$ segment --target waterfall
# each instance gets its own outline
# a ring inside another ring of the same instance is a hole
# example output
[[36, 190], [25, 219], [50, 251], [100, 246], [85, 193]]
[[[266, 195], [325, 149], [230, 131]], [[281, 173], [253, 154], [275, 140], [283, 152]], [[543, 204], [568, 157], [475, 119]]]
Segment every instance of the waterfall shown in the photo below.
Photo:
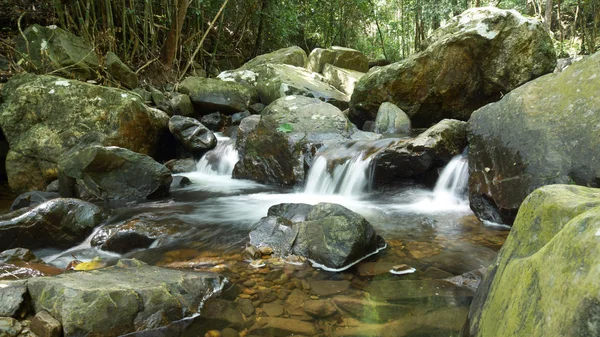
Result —
[[[346, 159], [340, 163], [336, 163], [335, 160], [329, 160], [324, 156], [319, 156], [314, 162], [309, 172], [305, 189], [305, 192], [311, 194], [337, 194], [345, 196], [354, 196], [358, 195], [366, 189], [370, 181], [370, 165], [372, 157], [365, 158], [365, 153], [360, 153], [355, 157]], [[328, 168], [333, 165], [332, 171]]]
[[197, 163], [197, 172], [208, 175], [214, 175], [231, 176], [235, 165], [239, 159], [238, 152], [235, 148], [235, 143], [231, 138], [225, 137], [220, 134], [215, 134], [217, 137], [217, 146], [213, 149], [207, 152]]
[[458, 204], [469, 203], [466, 199], [468, 179], [468, 160], [466, 154], [462, 154], [454, 157], [446, 166], [441, 173], [437, 181], [433, 191], [433, 195], [434, 203], [447, 203]]

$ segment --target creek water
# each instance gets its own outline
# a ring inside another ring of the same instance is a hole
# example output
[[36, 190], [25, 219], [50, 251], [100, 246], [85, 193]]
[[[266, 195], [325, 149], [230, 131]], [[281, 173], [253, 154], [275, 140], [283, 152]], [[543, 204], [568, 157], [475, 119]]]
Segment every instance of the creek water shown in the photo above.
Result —
[[[336, 148], [324, 148], [316, 158], [306, 181], [306, 187], [297, 189], [266, 186], [249, 181], [232, 179], [231, 173], [238, 156], [230, 139], [219, 137], [219, 145], [199, 160], [197, 172], [182, 174], [192, 181], [190, 186], [174, 188], [166, 200], [110, 204], [112, 217], [106, 224], [115, 224], [134, 218], [144, 217], [162, 224], [186, 224], [192, 229], [184, 235], [157, 240], [151, 247], [121, 255], [90, 247], [90, 238], [80, 245], [65, 252], [46, 250], [35, 252], [53, 265], [63, 268], [74, 256], [83, 261], [99, 256], [110, 262], [122, 257], [135, 257], [150, 264], [174, 268], [217, 271], [229, 278], [229, 285], [221, 297], [230, 300], [250, 299], [255, 308], [253, 320], [270, 315], [264, 306], [271, 302], [285, 308], [284, 314], [279, 316], [312, 323], [320, 336], [455, 336], [465, 319], [473, 293], [467, 288], [444, 280], [489, 266], [508, 233], [483, 226], [470, 211], [466, 194], [467, 160], [465, 155], [454, 158], [441, 173], [437, 185], [433, 190], [414, 184], [380, 190], [370, 189], [372, 149], [356, 143]], [[266, 215], [269, 207], [281, 203], [302, 203], [315, 204], [320, 202], [338, 203], [364, 216], [387, 242], [387, 249], [342, 272], [328, 272], [306, 264], [299, 266], [279, 262], [275, 259], [265, 259], [266, 267], [253, 269], [241, 256], [248, 242], [248, 234], [259, 219]], [[212, 328], [223, 328], [222, 320], [204, 318], [202, 315], [153, 332], [137, 332], [137, 336], [201, 336]], [[294, 297], [303, 294], [308, 298], [328, 299], [336, 303], [337, 314], [324, 318], [316, 318], [294, 309]], [[395, 275], [389, 271], [400, 263], [416, 269], [413, 274]], [[264, 292], [273, 292], [274, 297], [264, 297]], [[467, 277], [454, 282], [470, 283]], [[330, 292], [322, 290], [325, 284], [334, 291]], [[253, 281], [257, 284], [251, 287], [247, 281]], [[379, 146], [385, 146], [386, 141], [381, 141]]]

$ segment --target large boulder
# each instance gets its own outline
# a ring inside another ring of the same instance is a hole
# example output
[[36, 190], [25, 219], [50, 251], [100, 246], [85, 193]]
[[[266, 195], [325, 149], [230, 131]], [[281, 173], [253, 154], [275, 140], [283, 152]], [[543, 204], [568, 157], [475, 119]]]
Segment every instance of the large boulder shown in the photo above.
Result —
[[360, 51], [348, 48], [334, 46], [327, 49], [317, 48], [312, 51], [309, 56], [308, 59], [307, 69], [313, 72], [320, 73], [324, 72], [324, 69], [327, 64], [346, 69], [364, 73], [369, 70], [369, 62], [367, 57]]
[[149, 266], [137, 260], [120, 260], [116, 266], [85, 272], [69, 273], [53, 277], [41, 277], [28, 280], [27, 286], [35, 313], [45, 310], [62, 323], [64, 336], [119, 336], [127, 333], [145, 329], [157, 328], [197, 313], [206, 298], [221, 290], [224, 280], [215, 274], [189, 271], [181, 271]]
[[241, 70], [247, 69], [251, 69], [259, 65], [268, 63], [273, 64], [286, 64], [298, 67], [305, 67], [307, 62], [307, 56], [305, 51], [299, 47], [295, 46], [291, 46], [293, 47], [284, 48], [277, 50], [267, 54], [260, 55], [252, 59], [239, 68]]
[[351, 102], [350, 119], [361, 128], [365, 121], [374, 119], [379, 105], [386, 100], [394, 103], [409, 115], [414, 127], [427, 127], [445, 118], [467, 120], [473, 111], [490, 102], [496, 101], [508, 92], [530, 80], [553, 71], [556, 63], [556, 57], [551, 38], [540, 22], [525, 17], [513, 10], [504, 10], [493, 7], [471, 8], [453, 19], [445, 26], [434, 32], [427, 49], [399, 62], [372, 70], [357, 83]]
[[189, 151], [194, 154], [200, 155], [214, 148], [217, 144], [217, 140], [214, 133], [197, 120], [193, 118], [176, 115], [169, 119], [169, 130], [182, 145]]
[[43, 190], [51, 182], [57, 178], [57, 164], [61, 157], [69, 151], [83, 148], [95, 144], [107, 146], [119, 146], [144, 154], [155, 155], [162, 136], [168, 133], [168, 116], [160, 111], [146, 107], [137, 95], [122, 90], [98, 86], [53, 76], [39, 76], [31, 74], [21, 74], [13, 77], [4, 87], [4, 103], [0, 109], [0, 127], [7, 139], [10, 147], [6, 160], [6, 168], [10, 188], [17, 192], [36, 189]]
[[233, 114], [241, 111], [248, 110], [249, 106], [257, 102], [258, 98], [256, 90], [250, 86], [229, 81], [222, 81], [217, 79], [213, 79], [198, 77], [188, 77], [179, 84], [178, 91], [189, 96], [194, 105], [196, 111], [201, 115], [217, 112], [228, 114]]
[[600, 270], [598, 266], [600, 262], [600, 190], [577, 186], [553, 185], [543, 187], [530, 194], [522, 204], [509, 236], [478, 289], [470, 309], [469, 318], [463, 329], [463, 336], [501, 336], [506, 337], [529, 336], [536, 337], [597, 336], [600, 323], [600, 282]]
[[113, 147], [92, 146], [76, 152], [64, 158], [59, 164], [59, 190], [62, 196], [70, 197], [74, 196], [94, 200], [107, 200], [130, 199], [155, 198], [168, 194], [172, 179], [171, 172], [163, 165], [146, 156], [123, 148]]
[[406, 136], [410, 135], [411, 131], [411, 121], [404, 111], [403, 111], [395, 105], [388, 102], [383, 102], [378, 110], [375, 122], [375, 128], [374, 132], [383, 134], [384, 133], [391, 133]]
[[511, 224], [521, 203], [529, 193], [540, 186], [558, 183], [600, 187], [600, 158], [595, 151], [600, 145], [600, 137], [597, 129], [600, 124], [600, 97], [597, 93], [600, 86], [598, 71], [600, 64], [600, 52], [573, 64], [560, 73], [547, 75], [521, 86], [505, 96], [501, 101], [485, 106], [474, 113], [469, 122], [469, 169], [470, 173], [469, 188], [471, 207], [481, 219]]
[[242, 83], [247, 83], [256, 87], [262, 103], [268, 105], [282, 97], [294, 95], [298, 95], [317, 98], [334, 105], [343, 110], [347, 108], [350, 97], [324, 81], [323, 76], [309, 71], [303, 68], [284, 64], [264, 64], [252, 68], [248, 70], [238, 70], [225, 72], [219, 75], [219, 78], [227, 82], [235, 81]]
[[361, 72], [341, 68], [334, 66], [330, 64], [326, 64], [323, 69], [323, 74], [325, 81], [347, 95], [351, 95], [353, 92], [357, 82], [361, 78], [366, 74]]
[[22, 247], [32, 249], [48, 247], [61, 248], [67, 248], [78, 243], [91, 233], [94, 228], [104, 220], [104, 215], [100, 208], [87, 202], [76, 199], [61, 198], [48, 201], [30, 210], [23, 209], [6, 214], [0, 217], [0, 251], [13, 248]]
[[401, 139], [385, 149], [378, 152], [375, 156], [374, 180], [381, 184], [394, 183], [403, 178], [417, 178], [445, 165], [456, 155], [461, 153], [467, 145], [466, 122], [455, 120], [445, 119], [425, 131], [413, 139]]
[[277, 205], [275, 209], [269, 211], [270, 216], [261, 219], [255, 228], [250, 234], [250, 243], [258, 247], [267, 246], [273, 248], [276, 254], [284, 256], [293, 254], [307, 257], [317, 264], [323, 267], [336, 270], [345, 269], [359, 260], [378, 251], [384, 244], [368, 221], [361, 216], [340, 205], [327, 203], [320, 203], [314, 206], [302, 205]]
[[311, 145], [324, 143], [330, 141], [346, 141], [354, 130], [351, 124], [340, 110], [332, 105], [315, 98], [309, 98], [301, 96], [289, 96], [277, 100], [262, 111], [262, 118], [257, 122], [256, 117], [252, 116], [244, 119], [238, 132], [237, 145], [241, 160], [236, 164], [233, 174], [234, 178], [250, 179], [264, 183], [272, 183], [286, 185], [293, 185], [303, 180], [305, 175], [304, 164], [302, 158], [303, 154], [309, 151]]
[[97, 78], [97, 71], [99, 67], [99, 60], [93, 48], [85, 43], [84, 39], [56, 26], [50, 26], [46, 27], [36, 24], [25, 29], [23, 33], [25, 39], [21, 36], [17, 38], [16, 50], [24, 57], [25, 61], [23, 64], [28, 70], [42, 74], [57, 70], [59, 75], [69, 78], [73, 78], [84, 81]]

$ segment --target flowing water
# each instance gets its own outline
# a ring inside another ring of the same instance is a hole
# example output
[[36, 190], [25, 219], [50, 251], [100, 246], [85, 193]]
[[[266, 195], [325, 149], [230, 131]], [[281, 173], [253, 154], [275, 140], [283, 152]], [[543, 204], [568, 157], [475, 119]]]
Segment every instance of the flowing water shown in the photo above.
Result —
[[[151, 248], [138, 250], [124, 255], [137, 258], [151, 264], [169, 267], [222, 272], [231, 282], [221, 297], [231, 300], [251, 299], [254, 307], [254, 319], [269, 315], [266, 304], [285, 307], [282, 317], [311, 322], [321, 336], [350, 336], [358, 335], [389, 336], [455, 336], [464, 321], [472, 295], [471, 291], [442, 280], [489, 266], [508, 233], [491, 229], [482, 225], [470, 211], [466, 194], [467, 156], [457, 156], [443, 170], [434, 190], [414, 185], [379, 191], [370, 189], [372, 154], [377, 150], [355, 143], [338, 148], [324, 148], [315, 159], [303, 190], [261, 185], [250, 181], [231, 179], [231, 173], [238, 156], [230, 139], [219, 137], [219, 145], [199, 160], [196, 172], [184, 174], [192, 180], [193, 185], [173, 189], [169, 199], [150, 202], [133, 202], [122, 205], [113, 205], [112, 216], [108, 223], [119, 223], [133, 218], [146, 217], [162, 224], [186, 224], [193, 229], [184, 235], [158, 240]], [[268, 258], [264, 268], [252, 268], [241, 256], [248, 242], [248, 234], [259, 219], [266, 215], [269, 207], [281, 203], [302, 203], [315, 204], [320, 202], [339, 203], [363, 215], [387, 242], [387, 249], [340, 273], [328, 272], [305, 264], [301, 266], [284, 264]], [[37, 252], [54, 265], [64, 268], [73, 254], [83, 261], [99, 255], [112, 262], [121, 255], [91, 248], [89, 239], [80, 245], [62, 253], [48, 250]], [[294, 308], [293, 296], [301, 295], [321, 299], [331, 299], [336, 302], [338, 312], [329, 318], [314, 318]], [[224, 328], [214, 320], [198, 317], [163, 329], [158, 335], [202, 336], [210, 328]], [[389, 271], [400, 263], [416, 269], [413, 274], [395, 275]], [[359, 307], [343, 306], [350, 298], [359, 301]], [[336, 290], [331, 294], [322, 289], [325, 282]], [[265, 292], [273, 292], [272, 298], [263, 296]], [[136, 333], [140, 336], [153, 336], [158, 334]], [[256, 286], [250, 286], [247, 281], [256, 281]]]

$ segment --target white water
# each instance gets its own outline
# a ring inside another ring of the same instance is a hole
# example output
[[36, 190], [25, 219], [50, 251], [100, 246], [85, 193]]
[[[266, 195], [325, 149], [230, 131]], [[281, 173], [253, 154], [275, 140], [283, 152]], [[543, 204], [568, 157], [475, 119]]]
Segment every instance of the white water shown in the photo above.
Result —
[[234, 142], [231, 138], [225, 137], [218, 133], [216, 134], [217, 140], [217, 146], [213, 149], [209, 151], [201, 158], [197, 164], [197, 172], [210, 175], [222, 175], [231, 177], [235, 165], [239, 159], [238, 151], [235, 148]]
[[324, 156], [319, 156], [314, 162], [309, 172], [305, 189], [305, 193], [330, 195], [335, 194], [345, 196], [358, 196], [368, 188], [370, 178], [369, 169], [372, 158], [365, 158], [365, 153], [360, 153], [352, 159], [346, 159], [343, 163], [335, 165], [331, 172], [328, 168], [330, 164], [328, 159]]

